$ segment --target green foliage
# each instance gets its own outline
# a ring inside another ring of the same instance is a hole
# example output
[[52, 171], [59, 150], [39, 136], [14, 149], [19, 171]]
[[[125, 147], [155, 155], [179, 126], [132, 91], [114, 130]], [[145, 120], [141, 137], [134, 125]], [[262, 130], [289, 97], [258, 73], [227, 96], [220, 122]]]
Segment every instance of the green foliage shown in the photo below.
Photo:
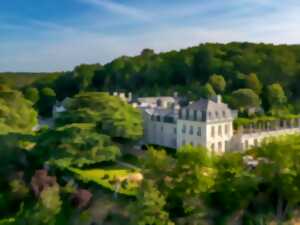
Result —
[[260, 95], [262, 90], [262, 85], [257, 76], [255, 73], [251, 73], [250, 75], [246, 76], [245, 81], [245, 87], [252, 90], [258, 95]]
[[47, 88], [43, 88], [40, 93], [40, 98], [38, 102], [37, 103], [37, 107], [40, 115], [44, 117], [51, 117], [52, 115], [52, 111], [53, 107], [56, 102], [56, 94], [54, 90], [46, 87]]
[[60, 193], [59, 186], [52, 186], [54, 187], [49, 187], [43, 191], [42, 192], [40, 197], [38, 201], [34, 206], [28, 207], [21, 207], [21, 209], [16, 218], [16, 220], [15, 224], [20, 224], [40, 225], [44, 224], [55, 225], [57, 224], [57, 216], [61, 210], [62, 202], [60, 197]]
[[95, 132], [93, 125], [89, 124], [72, 124], [52, 130], [49, 130], [44, 132], [38, 137], [36, 146], [34, 151], [32, 152], [36, 158], [36, 162], [39, 162], [41, 165], [45, 162], [49, 160], [59, 166], [64, 167], [73, 166], [81, 167], [85, 165], [93, 164], [105, 161], [114, 161], [120, 154], [119, 148], [111, 143], [110, 137]]
[[31, 85], [41, 79], [43, 79], [46, 77], [51, 76], [51, 77], [56, 75], [55, 73], [51, 74], [47, 73], [0, 73], [0, 84], [4, 84], [2, 83], [8, 84], [11, 88], [15, 88], [17, 89], [25, 87]]
[[276, 84], [269, 85], [267, 88], [267, 94], [268, 102], [270, 106], [271, 110], [271, 113], [275, 115], [281, 114], [280, 111], [282, 111], [282, 110], [287, 102], [287, 98], [284, 91], [282, 87], [279, 83], [274, 83]]
[[87, 90], [90, 86], [92, 82], [96, 70], [97, 70], [101, 68], [101, 65], [97, 64], [93, 65], [87, 65], [81, 64], [83, 65], [77, 66], [74, 70], [74, 77], [77, 84], [79, 90], [83, 91]]
[[216, 93], [213, 88], [208, 82], [207, 84], [206, 84], [202, 87], [201, 88], [201, 95], [206, 98], [210, 98], [211, 97], [216, 96]]
[[163, 195], [156, 188], [154, 183], [150, 181], [143, 182], [143, 184], [137, 196], [137, 202], [131, 206], [131, 219], [133, 225], [173, 225], [174, 223], [170, 221], [168, 213], [164, 210], [165, 204], [166, 206], [166, 201]]
[[0, 92], [0, 133], [15, 132], [28, 132], [32, 131], [32, 129], [37, 123], [37, 114], [32, 107], [32, 103], [24, 98], [21, 93], [17, 91], [10, 90], [8, 91], [4, 91]]
[[224, 92], [226, 88], [226, 82], [223, 76], [214, 74], [215, 75], [213, 75], [209, 78], [209, 82], [212, 86], [215, 91], [219, 94], [220, 94]]
[[246, 109], [254, 107], [255, 108], [259, 107], [261, 103], [259, 96], [257, 96], [253, 90], [249, 89], [240, 89], [234, 92], [233, 93], [231, 99], [231, 105], [235, 108], [241, 110], [239, 111], [243, 111]]
[[216, 166], [218, 171], [217, 176], [215, 181], [215, 185], [213, 189], [211, 206], [217, 208], [221, 211], [225, 213], [233, 213], [241, 209], [247, 208], [254, 197], [256, 193], [258, 186], [258, 180], [259, 178], [255, 176], [255, 174], [251, 173], [244, 163], [241, 154], [237, 153], [226, 153], [217, 161]]
[[38, 102], [39, 98], [39, 92], [37, 88], [29, 87], [25, 89], [24, 93], [24, 97], [29, 100], [34, 104]]
[[269, 193], [274, 193], [276, 196], [276, 213], [279, 218], [287, 217], [288, 210], [294, 207], [300, 203], [300, 196], [299, 181], [300, 171], [299, 167], [300, 153], [300, 141], [299, 136], [288, 136], [275, 140], [275, 139], [270, 143], [266, 143], [255, 152], [255, 157], [259, 157], [263, 158], [265, 163], [261, 163], [257, 168], [258, 177], [259, 176], [263, 179], [263, 183], [267, 185]]
[[115, 138], [120, 138], [132, 140], [136, 140], [142, 136], [143, 130], [142, 123], [142, 119], [140, 111], [134, 108], [130, 105], [120, 99], [120, 98], [112, 96], [106, 93], [90, 92], [85, 93], [81, 93], [75, 96], [70, 102], [67, 107], [67, 112], [63, 113], [57, 120], [57, 124], [61, 125], [73, 123], [92, 123], [96, 124], [99, 131], [108, 135]]

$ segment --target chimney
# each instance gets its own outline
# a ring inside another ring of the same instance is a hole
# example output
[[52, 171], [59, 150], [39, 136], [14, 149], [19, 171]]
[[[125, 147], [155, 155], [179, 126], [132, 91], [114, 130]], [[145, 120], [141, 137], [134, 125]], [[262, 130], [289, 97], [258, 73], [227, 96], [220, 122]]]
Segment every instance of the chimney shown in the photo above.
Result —
[[215, 95], [217, 96], [212, 96], [210, 99], [216, 103], [222, 103], [222, 96], [220, 95]]

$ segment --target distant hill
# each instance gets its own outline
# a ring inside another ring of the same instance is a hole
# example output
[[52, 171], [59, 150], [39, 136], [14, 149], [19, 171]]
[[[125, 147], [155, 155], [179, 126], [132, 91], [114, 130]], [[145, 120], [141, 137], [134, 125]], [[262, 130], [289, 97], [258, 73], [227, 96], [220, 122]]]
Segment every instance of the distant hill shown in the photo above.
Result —
[[50, 77], [54, 77], [52, 78], [59, 76], [60, 73], [19, 73], [3, 72], [5, 73], [0, 73], [0, 83], [4, 83], [7, 84], [12, 87], [19, 89], [32, 84], [37, 81], [41, 79], [49, 78]]

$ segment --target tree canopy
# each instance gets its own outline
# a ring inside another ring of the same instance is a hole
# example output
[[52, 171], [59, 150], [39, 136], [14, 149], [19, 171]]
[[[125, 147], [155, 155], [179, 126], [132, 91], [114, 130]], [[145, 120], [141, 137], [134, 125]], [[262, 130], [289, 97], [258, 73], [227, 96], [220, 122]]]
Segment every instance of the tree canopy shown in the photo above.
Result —
[[57, 120], [57, 125], [62, 125], [74, 123], [92, 123], [96, 124], [99, 131], [108, 135], [115, 138], [122, 138], [131, 140], [135, 140], [142, 136], [143, 131], [141, 114], [139, 110], [134, 108], [130, 105], [122, 100], [118, 97], [111, 96], [107, 93], [93, 92], [88, 92], [84, 93], [81, 93], [72, 98], [67, 105], [67, 111], [61, 114], [61, 115]]
[[12, 90], [8, 90], [6, 91], [0, 91], [0, 133], [13, 132], [32, 132], [33, 127], [37, 125], [37, 115], [36, 111], [32, 107], [32, 103], [28, 100], [26, 100], [20, 92]]
[[118, 147], [112, 144], [110, 137], [96, 132], [94, 126], [91, 124], [72, 124], [52, 130], [45, 131], [39, 136], [35, 147], [36, 151], [33, 151], [36, 161], [40, 160], [39, 164], [42, 165], [47, 161], [52, 162], [59, 166], [65, 167], [70, 166], [74, 166], [81, 167], [85, 165], [93, 164], [105, 161], [114, 161], [120, 155], [120, 151]]

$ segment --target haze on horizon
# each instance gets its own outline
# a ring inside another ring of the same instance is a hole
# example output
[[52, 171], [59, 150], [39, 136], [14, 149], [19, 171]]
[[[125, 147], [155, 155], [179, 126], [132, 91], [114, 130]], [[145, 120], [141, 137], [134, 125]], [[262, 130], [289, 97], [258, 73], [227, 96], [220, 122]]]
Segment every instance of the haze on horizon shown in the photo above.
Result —
[[30, 0], [15, 0], [13, 1], [2, 1], [0, 9], [0, 71], [31, 72], [44, 72], [70, 70], [75, 66], [82, 63], [106, 63], [121, 55], [135, 55], [145, 48], [151, 48], [158, 52], [184, 48], [206, 42], [219, 42], [224, 43], [235, 41], [263, 42], [278, 44], [298, 44], [300, 39], [299, 25], [300, 21], [300, 0], [223, 0], [174, 0], [170, 1], [150, 0], [146, 1], [132, 0], [46, 0], [42, 1]]

